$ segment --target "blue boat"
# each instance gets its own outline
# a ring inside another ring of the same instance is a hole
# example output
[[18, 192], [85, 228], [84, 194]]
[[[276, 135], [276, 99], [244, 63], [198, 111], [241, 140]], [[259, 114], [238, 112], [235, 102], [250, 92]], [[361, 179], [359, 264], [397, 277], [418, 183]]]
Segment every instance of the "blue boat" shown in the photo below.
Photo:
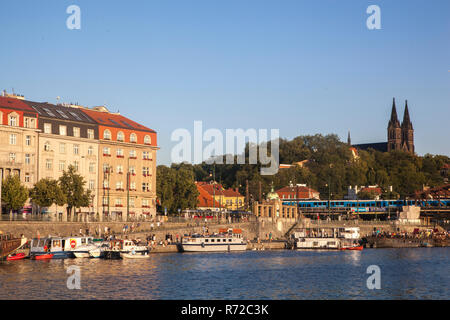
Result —
[[48, 237], [46, 238], [38, 238], [32, 239], [30, 250], [30, 257], [46, 254], [53, 253], [53, 259], [59, 259], [74, 258], [73, 252], [69, 249], [70, 245], [67, 238], [57, 237]]

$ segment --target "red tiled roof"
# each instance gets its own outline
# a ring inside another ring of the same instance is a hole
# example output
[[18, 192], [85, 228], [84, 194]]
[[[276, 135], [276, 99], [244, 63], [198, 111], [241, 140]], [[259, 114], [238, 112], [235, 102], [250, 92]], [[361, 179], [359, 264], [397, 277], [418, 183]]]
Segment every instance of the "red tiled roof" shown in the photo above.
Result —
[[280, 198], [283, 198], [283, 195], [287, 196], [288, 195], [292, 196], [290, 198], [308, 199], [314, 198], [314, 194], [319, 194], [319, 192], [311, 188], [310, 188], [302, 186], [295, 187], [297, 186], [289, 187], [291, 186], [286, 186], [276, 191], [276, 192]]
[[155, 131], [123, 116], [122, 115], [105, 112], [88, 109], [80, 109], [100, 125], [118, 128], [120, 128], [150, 132], [155, 132]]
[[37, 112], [31, 107], [23, 101], [15, 98], [8, 97], [4, 97], [0, 96], [0, 107], [12, 109], [25, 111], [37, 114]]
[[[218, 208], [220, 207], [220, 203], [217, 203], [219, 202], [213, 200], [213, 197], [209, 195], [209, 193], [205, 190], [202, 188], [204, 187], [197, 183], [196, 184], [197, 188], [199, 192], [198, 201], [198, 207], [214, 207]], [[214, 206], [213, 204], [214, 202]]]
[[202, 187], [208, 194], [213, 195], [224, 195], [224, 192], [223, 194], [224, 189], [221, 184], [217, 184], [217, 183], [215, 184], [203, 184]]
[[377, 187], [365, 187], [360, 190], [360, 192], [372, 192], [376, 193], [380, 195], [382, 194], [382, 192], [381, 188]]
[[240, 193], [235, 190], [231, 188], [227, 189], [223, 191], [224, 196], [229, 197], [243, 197]]

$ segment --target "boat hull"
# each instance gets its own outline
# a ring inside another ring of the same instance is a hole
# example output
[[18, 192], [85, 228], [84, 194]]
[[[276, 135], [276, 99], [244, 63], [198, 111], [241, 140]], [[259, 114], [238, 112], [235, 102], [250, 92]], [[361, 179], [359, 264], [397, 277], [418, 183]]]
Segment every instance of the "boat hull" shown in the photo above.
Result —
[[89, 252], [86, 252], [80, 251], [78, 252], [73, 252], [73, 253], [75, 257], [76, 258], [90, 258], [90, 256]]
[[150, 257], [151, 256], [147, 253], [138, 253], [134, 254], [130, 253], [122, 253], [119, 255], [123, 258], [130, 259], [146, 259]]
[[49, 260], [54, 258], [54, 254], [41, 254], [39, 255], [35, 255], [30, 258], [33, 260]]
[[26, 258], [26, 254], [24, 253], [19, 253], [17, 254], [10, 255], [5, 259], [8, 261], [12, 261], [21, 260]]
[[243, 251], [247, 250], [247, 243], [231, 244], [195, 244], [183, 243], [181, 246], [183, 251], [188, 252], [224, 252], [239, 251]]

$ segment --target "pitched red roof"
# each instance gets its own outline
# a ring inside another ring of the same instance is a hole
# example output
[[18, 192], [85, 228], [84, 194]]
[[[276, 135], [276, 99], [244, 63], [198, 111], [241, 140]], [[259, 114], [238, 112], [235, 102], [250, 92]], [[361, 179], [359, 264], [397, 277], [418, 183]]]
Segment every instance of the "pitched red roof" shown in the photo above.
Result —
[[283, 198], [283, 195], [287, 196], [289, 194], [291, 198], [308, 199], [313, 198], [315, 194], [319, 194], [319, 192], [311, 188], [310, 188], [303, 186], [287, 186], [277, 190], [276, 191], [276, 192], [280, 198]]
[[243, 197], [240, 193], [235, 190], [231, 188], [227, 189], [223, 191], [224, 196], [229, 197]]
[[0, 107], [5, 108], [18, 110], [25, 111], [33, 113], [37, 115], [37, 113], [33, 108], [23, 101], [15, 98], [8, 97], [4, 97], [0, 96]]
[[121, 128], [155, 133], [155, 131], [136, 122], [122, 115], [106, 112], [98, 111], [90, 109], [80, 109], [100, 125], [112, 127], [117, 128]]
[[224, 189], [222, 185], [217, 183], [215, 184], [203, 184], [202, 187], [209, 195], [224, 195]]
[[377, 187], [365, 187], [360, 190], [360, 192], [373, 192], [379, 195], [383, 194], [382, 193], [382, 192], [381, 188]]
[[[207, 191], [203, 189], [203, 185], [196, 183], [197, 188], [199, 192], [198, 201], [198, 207], [214, 207], [218, 208], [220, 207], [220, 203], [217, 203], [219, 202], [213, 200], [213, 198]], [[213, 204], [214, 202], [214, 206]]]

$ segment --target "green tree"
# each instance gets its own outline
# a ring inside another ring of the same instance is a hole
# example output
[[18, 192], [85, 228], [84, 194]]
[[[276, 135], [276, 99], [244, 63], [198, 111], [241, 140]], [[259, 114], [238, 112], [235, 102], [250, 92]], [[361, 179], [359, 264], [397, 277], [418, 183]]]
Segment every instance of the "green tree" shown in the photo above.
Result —
[[76, 208], [85, 207], [89, 206], [91, 190], [85, 190], [84, 186], [86, 182], [82, 176], [76, 173], [76, 169], [73, 165], [69, 165], [68, 170], [63, 172], [62, 176], [59, 179], [59, 185], [66, 200], [67, 206], [67, 210], [69, 214], [72, 212], [72, 208]]
[[29, 193], [27, 188], [21, 184], [20, 180], [18, 175], [10, 175], [3, 180], [2, 189], [2, 202], [5, 203], [10, 213], [14, 210], [18, 210], [22, 208], [28, 198]]
[[40, 214], [43, 207], [50, 207], [52, 204], [61, 205], [61, 206], [65, 204], [66, 198], [57, 180], [45, 178], [38, 181], [30, 191], [30, 195], [31, 201], [39, 207], [39, 212]]

